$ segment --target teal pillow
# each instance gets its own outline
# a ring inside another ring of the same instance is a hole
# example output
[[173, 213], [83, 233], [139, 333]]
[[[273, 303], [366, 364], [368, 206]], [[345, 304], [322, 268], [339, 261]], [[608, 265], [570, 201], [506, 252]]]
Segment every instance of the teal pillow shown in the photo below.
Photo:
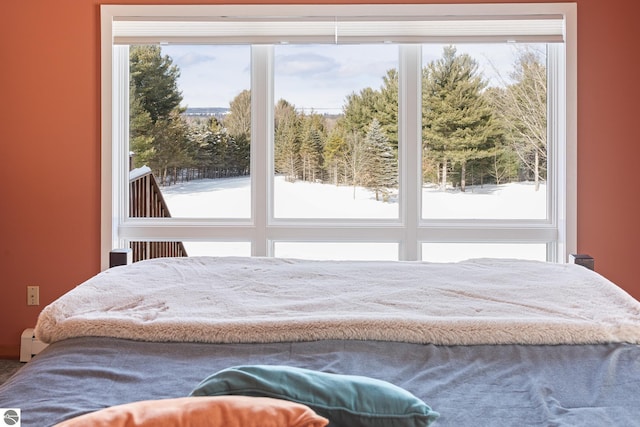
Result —
[[331, 427], [421, 427], [430, 425], [439, 415], [424, 402], [406, 390], [387, 382], [367, 377], [333, 374], [287, 366], [251, 365], [233, 367], [217, 372], [204, 380], [192, 391], [191, 396], [239, 395], [278, 398], [303, 404], [313, 409], [316, 413], [329, 419]]

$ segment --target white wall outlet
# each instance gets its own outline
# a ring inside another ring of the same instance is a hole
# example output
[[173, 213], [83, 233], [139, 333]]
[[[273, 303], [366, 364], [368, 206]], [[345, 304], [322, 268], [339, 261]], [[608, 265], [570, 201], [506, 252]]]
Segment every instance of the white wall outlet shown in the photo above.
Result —
[[39, 286], [27, 286], [27, 305], [33, 306], [34, 305], [39, 305]]

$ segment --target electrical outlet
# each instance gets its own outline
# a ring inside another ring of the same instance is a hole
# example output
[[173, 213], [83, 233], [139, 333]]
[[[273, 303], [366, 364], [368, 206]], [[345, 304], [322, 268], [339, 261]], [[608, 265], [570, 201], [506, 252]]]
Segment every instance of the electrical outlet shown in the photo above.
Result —
[[36, 306], [40, 304], [39, 301], [39, 286], [27, 286], [27, 305], [33, 306], [35, 305]]

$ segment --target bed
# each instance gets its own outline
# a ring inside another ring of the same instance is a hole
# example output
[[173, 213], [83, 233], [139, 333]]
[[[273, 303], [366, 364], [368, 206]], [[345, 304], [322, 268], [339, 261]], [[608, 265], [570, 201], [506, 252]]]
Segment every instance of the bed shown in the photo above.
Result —
[[[0, 388], [0, 407], [21, 409], [22, 426], [46, 426], [132, 402], [150, 402], [204, 395], [210, 379], [231, 369], [290, 369], [307, 371], [339, 380], [356, 378], [389, 384], [425, 403], [433, 411], [426, 420], [396, 420], [381, 425], [490, 426], [631, 426], [640, 424], [640, 303], [605, 278], [582, 266], [518, 260], [478, 259], [455, 263], [342, 261], [307, 261], [291, 259], [224, 257], [161, 258], [109, 269], [84, 282], [42, 310], [36, 328], [38, 338], [51, 344]], [[338, 385], [318, 389], [323, 382], [314, 379], [305, 392], [316, 396], [343, 393]], [[354, 404], [376, 405], [366, 399], [376, 394], [360, 391], [349, 397]], [[333, 426], [343, 425], [329, 412], [320, 413]]]

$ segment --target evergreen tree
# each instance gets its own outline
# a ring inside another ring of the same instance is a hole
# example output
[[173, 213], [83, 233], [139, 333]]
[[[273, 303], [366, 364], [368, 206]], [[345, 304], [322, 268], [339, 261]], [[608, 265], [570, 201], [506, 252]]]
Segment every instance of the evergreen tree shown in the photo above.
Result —
[[233, 161], [230, 154], [230, 137], [226, 129], [217, 118], [211, 118], [208, 124], [207, 132], [208, 136], [206, 144], [207, 153], [210, 159], [211, 173], [211, 177], [216, 178], [229, 176], [233, 165]]
[[287, 180], [294, 181], [299, 177], [301, 171], [299, 133], [299, 121], [294, 106], [282, 99], [278, 101], [275, 110], [275, 134], [274, 141], [275, 173], [284, 174]]
[[212, 117], [203, 124], [197, 125], [193, 123], [190, 127], [191, 138], [197, 146], [197, 151], [194, 157], [197, 165], [201, 169], [203, 177], [211, 178], [215, 178], [238, 175], [238, 162], [243, 163], [236, 158], [235, 147], [235, 143], [217, 118]]
[[323, 156], [324, 164], [328, 174], [329, 178], [334, 185], [338, 185], [345, 180], [347, 175], [345, 161], [347, 147], [341, 126], [336, 126], [328, 137], [323, 149]]
[[179, 69], [168, 55], [162, 56], [160, 46], [152, 45], [144, 45], [142, 46], [132, 46], [130, 50], [130, 82], [132, 89], [133, 100], [137, 100], [144, 111], [148, 112], [153, 123], [160, 119], [168, 119], [170, 114], [182, 103], [182, 95], [177, 86], [177, 80], [180, 75]]
[[324, 142], [324, 129], [322, 116], [313, 113], [308, 115], [302, 115], [302, 132], [299, 152], [300, 156], [302, 172], [302, 180], [313, 181], [322, 176], [322, 154]]
[[130, 149], [134, 154], [134, 167], [140, 167], [144, 165], [148, 165], [153, 158], [154, 153], [153, 144], [153, 138], [152, 134], [153, 124], [150, 113], [143, 108], [139, 98], [135, 97], [133, 87], [130, 87]]
[[180, 114], [182, 110], [179, 105], [182, 100], [182, 96], [177, 87], [177, 79], [180, 73], [178, 67], [174, 64], [169, 56], [162, 56], [160, 46], [147, 45], [143, 46], [132, 46], [130, 50], [130, 146], [135, 155], [136, 167], [147, 163], [165, 183], [170, 171], [175, 178], [179, 166], [177, 160], [186, 162], [188, 158], [186, 126]]
[[368, 126], [376, 116], [377, 109], [380, 104], [380, 93], [371, 88], [364, 88], [358, 94], [352, 93], [346, 97], [346, 103], [343, 107], [343, 116], [342, 125], [346, 132], [356, 132], [363, 136], [366, 134]]
[[500, 136], [500, 128], [494, 116], [492, 108], [482, 93], [486, 85], [477, 71], [478, 63], [467, 54], [457, 55], [455, 47], [449, 46], [444, 49], [443, 58], [429, 64], [425, 73], [423, 95], [423, 141], [425, 154], [438, 164], [440, 169], [440, 187], [444, 189], [448, 181], [448, 172], [454, 166], [458, 166], [460, 174], [459, 183], [463, 192], [466, 186], [466, 169], [469, 161], [493, 156], [495, 147], [494, 139]]
[[228, 140], [231, 148], [230, 153], [233, 160], [233, 175], [246, 175], [250, 173], [250, 140], [248, 134], [242, 134]]
[[153, 129], [154, 149], [154, 155], [149, 166], [156, 171], [163, 184], [167, 184], [171, 182], [176, 182], [179, 169], [190, 166], [189, 145], [189, 141], [187, 137], [187, 125], [180, 115], [175, 111], [167, 120], [158, 120], [155, 124]]
[[389, 69], [383, 79], [383, 85], [377, 98], [376, 103], [374, 116], [379, 122], [381, 127], [394, 151], [397, 152], [398, 146], [398, 81], [398, 73], [396, 69]]
[[376, 200], [378, 200], [381, 193], [385, 202], [389, 200], [389, 189], [397, 185], [397, 162], [392, 148], [377, 119], [373, 119], [364, 140], [366, 152], [366, 162], [364, 166], [364, 178], [366, 187], [374, 191], [376, 195]]
[[343, 107], [344, 119], [341, 124], [347, 132], [354, 131], [359, 132], [363, 137], [367, 133], [370, 123], [376, 118], [395, 151], [397, 150], [398, 142], [398, 73], [396, 69], [389, 69], [383, 78], [383, 84], [379, 90], [375, 90], [371, 88], [364, 88], [358, 93], [353, 93], [347, 96], [346, 104]]
[[212, 167], [212, 157], [210, 153], [210, 147], [209, 143], [212, 138], [207, 121], [197, 120], [198, 121], [189, 122], [187, 132], [187, 137], [194, 148], [193, 158], [194, 166], [198, 171], [198, 175], [202, 177], [209, 177], [209, 174]]

